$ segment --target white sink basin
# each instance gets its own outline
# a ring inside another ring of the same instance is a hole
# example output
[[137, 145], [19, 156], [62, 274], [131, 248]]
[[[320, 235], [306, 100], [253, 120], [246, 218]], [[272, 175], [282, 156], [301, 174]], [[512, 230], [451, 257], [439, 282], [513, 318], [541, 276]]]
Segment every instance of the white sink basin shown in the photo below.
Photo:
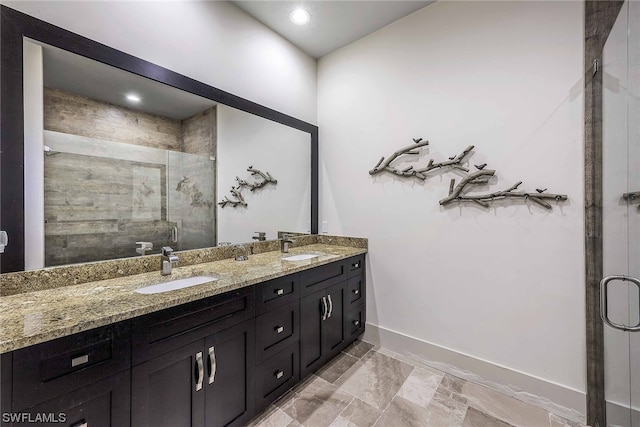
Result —
[[294, 255], [286, 257], [283, 257], [282, 260], [291, 261], [297, 261], [306, 260], [318, 257], [320, 255], [316, 254], [300, 254], [298, 255]]
[[139, 288], [134, 291], [141, 294], [153, 294], [166, 292], [181, 289], [206, 283], [218, 280], [218, 278], [213, 276], [197, 276], [183, 279], [179, 279]]

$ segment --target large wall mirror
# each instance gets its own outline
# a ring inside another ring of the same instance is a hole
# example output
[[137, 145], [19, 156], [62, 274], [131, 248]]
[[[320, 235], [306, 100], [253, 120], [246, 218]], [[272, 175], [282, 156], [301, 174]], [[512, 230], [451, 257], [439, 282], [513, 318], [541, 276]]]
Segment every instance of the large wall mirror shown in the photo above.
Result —
[[266, 233], [266, 239], [276, 239], [279, 232], [317, 233], [318, 134], [317, 127], [51, 25], [2, 5], [2, 98], [0, 196], [0, 228], [9, 234], [9, 243], [0, 259], [1, 272], [5, 272], [157, 253], [163, 245], [183, 250], [250, 241], [256, 232]]

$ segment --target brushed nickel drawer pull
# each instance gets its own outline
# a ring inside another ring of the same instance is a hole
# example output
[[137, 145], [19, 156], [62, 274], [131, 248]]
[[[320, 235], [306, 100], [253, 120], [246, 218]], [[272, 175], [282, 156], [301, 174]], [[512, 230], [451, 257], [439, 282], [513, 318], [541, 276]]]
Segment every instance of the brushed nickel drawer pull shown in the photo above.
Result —
[[213, 384], [214, 383], [217, 370], [217, 364], [214, 345], [208, 348], [209, 360], [209, 384]]
[[278, 326], [273, 329], [279, 334], [283, 332], [284, 331], [284, 327], [282, 326]]
[[198, 377], [197, 375], [196, 390], [196, 391], [200, 391], [202, 389], [203, 385], [204, 376], [203, 357], [203, 352], [199, 352], [195, 355], [198, 372], [197, 370]]
[[277, 370], [279, 371], [276, 371], [274, 375], [275, 375], [276, 379], [279, 379], [283, 377], [284, 373], [282, 370]]
[[73, 358], [71, 361], [71, 366], [74, 367], [87, 363], [89, 359], [89, 355], [87, 354], [81, 356]]
[[274, 292], [279, 296], [284, 294], [284, 289], [276, 289]]
[[356, 295], [360, 294], [359, 293], [359, 291], [360, 290], [357, 289], [353, 290], [353, 293]]
[[81, 421], [71, 426], [72, 427], [88, 427], [88, 423], [84, 420], [81, 420]]
[[356, 326], [358, 326], [360, 323], [360, 321], [358, 320], [356, 320], [352, 323]]
[[332, 314], [333, 309], [332, 298], [331, 300], [331, 295], [327, 295], [327, 297], [329, 305], [329, 312], [327, 317], [330, 318]]
[[354, 268], [355, 270], [355, 268], [359, 268], [360, 267], [360, 263], [358, 262], [354, 264], [352, 264], [353, 269]]
[[322, 315], [322, 320], [324, 321], [327, 319], [328, 309], [327, 301], [325, 296], [323, 296], [322, 299], [323, 308]]

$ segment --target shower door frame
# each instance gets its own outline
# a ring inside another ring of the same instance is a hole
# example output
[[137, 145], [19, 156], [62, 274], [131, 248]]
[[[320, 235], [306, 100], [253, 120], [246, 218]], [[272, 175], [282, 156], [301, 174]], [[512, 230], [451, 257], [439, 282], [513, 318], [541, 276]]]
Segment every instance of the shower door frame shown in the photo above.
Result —
[[585, 91], [584, 128], [585, 195], [585, 231], [586, 313], [586, 368], [587, 395], [586, 404], [588, 425], [605, 427], [606, 423], [604, 344], [603, 322], [600, 317], [600, 281], [603, 277], [603, 190], [602, 186], [603, 178], [603, 88], [602, 55], [604, 46], [625, 0], [585, 0], [584, 86]]

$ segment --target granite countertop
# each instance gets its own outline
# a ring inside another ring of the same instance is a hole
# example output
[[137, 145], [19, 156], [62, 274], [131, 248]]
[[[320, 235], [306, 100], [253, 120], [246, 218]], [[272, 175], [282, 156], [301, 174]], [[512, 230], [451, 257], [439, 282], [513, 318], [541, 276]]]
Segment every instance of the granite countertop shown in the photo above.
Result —
[[[291, 248], [289, 254], [273, 251], [250, 255], [247, 261], [236, 261], [232, 258], [174, 268], [171, 276], [163, 276], [157, 271], [47, 289], [26, 292], [0, 297], [0, 354], [65, 336], [132, 318], [163, 309], [230, 291], [367, 252], [366, 247], [352, 247], [333, 244], [315, 243], [309, 245]], [[148, 295], [136, 293], [135, 289], [161, 282], [201, 275], [212, 275], [218, 277], [217, 281], [168, 292]], [[283, 257], [303, 253], [317, 253], [319, 257], [301, 261], [284, 261]]]

